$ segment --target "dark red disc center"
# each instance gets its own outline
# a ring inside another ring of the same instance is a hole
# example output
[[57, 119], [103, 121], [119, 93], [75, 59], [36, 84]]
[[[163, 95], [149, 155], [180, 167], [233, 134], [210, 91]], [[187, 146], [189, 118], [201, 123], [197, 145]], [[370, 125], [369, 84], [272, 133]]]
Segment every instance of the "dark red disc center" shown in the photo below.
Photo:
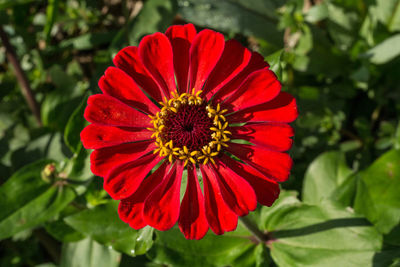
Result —
[[210, 129], [213, 125], [212, 119], [208, 117], [208, 113], [205, 108], [205, 105], [184, 105], [179, 108], [177, 113], [170, 113], [165, 121], [164, 139], [168, 141], [172, 140], [175, 147], [181, 147], [186, 146], [190, 151], [199, 150], [205, 145], [206, 145], [212, 140], [211, 135], [212, 131]]

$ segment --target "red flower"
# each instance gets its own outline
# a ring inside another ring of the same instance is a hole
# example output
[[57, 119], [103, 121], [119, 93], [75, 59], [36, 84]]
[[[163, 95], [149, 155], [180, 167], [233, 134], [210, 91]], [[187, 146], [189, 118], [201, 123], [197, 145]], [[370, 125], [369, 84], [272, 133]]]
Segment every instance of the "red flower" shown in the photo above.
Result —
[[[250, 51], [234, 40], [225, 41], [222, 34], [206, 29], [197, 33], [192, 23], [182, 26], [171, 26], [165, 34], [157, 33], [144, 37], [138, 47], [125, 47], [114, 58], [115, 67], [109, 67], [99, 81], [99, 86], [103, 93], [90, 96], [84, 117], [92, 123], [81, 132], [81, 139], [85, 148], [94, 149], [91, 155], [91, 168], [93, 173], [104, 178], [104, 188], [112, 198], [120, 200], [119, 217], [136, 230], [148, 225], [160, 230], [169, 230], [176, 222], [187, 239], [201, 239], [210, 228], [216, 235], [236, 229], [238, 216], [243, 216], [255, 209], [257, 203], [270, 206], [279, 195], [279, 182], [286, 181], [293, 162], [286, 152], [292, 145], [293, 129], [287, 124], [297, 118], [296, 100], [287, 93], [281, 91], [281, 85], [261, 55]], [[187, 175], [186, 190], [181, 201], [180, 196], [182, 177]], [[241, 144], [231, 141], [235, 139], [247, 140], [250, 144]]]

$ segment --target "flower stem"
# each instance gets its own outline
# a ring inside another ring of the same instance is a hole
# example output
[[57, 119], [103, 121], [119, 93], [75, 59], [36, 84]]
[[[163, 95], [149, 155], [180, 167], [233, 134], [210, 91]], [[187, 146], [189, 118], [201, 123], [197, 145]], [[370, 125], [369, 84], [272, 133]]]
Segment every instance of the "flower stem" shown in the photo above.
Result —
[[246, 217], [239, 217], [239, 219], [244, 226], [248, 229], [259, 242], [263, 242], [263, 243], [268, 241], [268, 235], [264, 233], [260, 230], [257, 227], [257, 226]]
[[40, 111], [39, 106], [34, 96], [29, 83], [28, 79], [23, 71], [19, 61], [18, 62], [17, 56], [12, 46], [9, 41], [8, 37], [2, 26], [0, 24], [0, 38], [6, 50], [6, 53], [9, 61], [13, 67], [17, 80], [20, 85], [22, 93], [32, 112], [39, 126], [42, 126], [42, 123], [40, 115]]

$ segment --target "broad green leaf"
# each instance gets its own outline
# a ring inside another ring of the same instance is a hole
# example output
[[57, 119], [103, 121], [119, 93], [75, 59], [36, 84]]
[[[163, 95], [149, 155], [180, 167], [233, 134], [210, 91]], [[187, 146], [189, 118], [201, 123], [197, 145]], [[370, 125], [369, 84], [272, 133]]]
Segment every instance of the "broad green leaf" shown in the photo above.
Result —
[[152, 228], [147, 227], [137, 231], [119, 219], [117, 211], [118, 201], [113, 201], [103, 205], [99, 205], [92, 209], [86, 210], [71, 216], [67, 217], [64, 219], [68, 225], [87, 236], [91, 237], [98, 242], [116, 250], [131, 255], [138, 255], [146, 253], [148, 249], [152, 246]]
[[[267, 41], [275, 46], [282, 47], [283, 34], [277, 31], [277, 18], [273, 14], [275, 9], [281, 6], [276, 1], [272, 8], [267, 12], [263, 12], [271, 1], [256, 1], [257, 3], [239, 0], [221, 0], [217, 1], [209, 0], [178, 0], [179, 12], [185, 20], [192, 22], [200, 26], [213, 28], [220, 31], [231, 33], [240, 33], [249, 36], [253, 36]], [[264, 6], [261, 10], [259, 6]]]
[[358, 183], [354, 209], [358, 212], [365, 215], [381, 232], [386, 234], [390, 232], [394, 227], [400, 223], [400, 196], [399, 192], [400, 184], [400, 150], [391, 150], [379, 158], [369, 167], [364, 171], [359, 174], [360, 178]]
[[272, 206], [272, 213], [267, 207], [263, 207], [263, 211], [267, 212], [267, 215], [262, 216], [265, 229], [269, 232], [272, 239], [269, 245], [274, 262], [279, 266], [372, 266], [374, 254], [381, 249], [382, 237], [373, 227], [371, 227], [367, 220], [356, 215], [354, 213], [332, 205], [328, 203], [324, 203], [320, 206], [308, 205], [297, 201], [289, 200], [287, 204], [283, 204], [284, 200], [280, 200], [277, 204], [279, 208]]
[[303, 187], [302, 197], [304, 202], [318, 205], [322, 201], [331, 198], [334, 191], [349, 178], [352, 172], [352, 171], [347, 165], [345, 160], [344, 153], [333, 151], [331, 152], [325, 152], [314, 160], [310, 165], [306, 172]]
[[46, 223], [45, 226], [46, 231], [53, 236], [53, 237], [62, 242], [75, 242], [85, 238], [84, 237], [84, 236], [68, 225], [61, 219], [59, 219], [59, 220], [51, 222]]
[[400, 34], [396, 34], [388, 38], [371, 49], [363, 56], [368, 57], [371, 62], [377, 64], [383, 64], [390, 61], [400, 55]]
[[260, 218], [258, 222], [259, 229], [266, 229], [266, 227], [265, 223], [268, 219], [269, 216], [274, 213], [279, 211], [281, 207], [284, 207], [288, 205], [295, 205], [299, 204], [300, 206], [300, 202], [298, 198], [297, 199], [298, 193], [295, 191], [290, 191], [282, 190], [280, 193], [279, 197], [274, 203], [271, 207], [262, 207], [261, 210]]
[[87, 123], [83, 116], [85, 108], [86, 108], [87, 97], [84, 97], [82, 101], [78, 107], [75, 110], [70, 117], [65, 127], [64, 136], [65, 143], [66, 143], [73, 153], [78, 153], [82, 146], [82, 144], [80, 140], [80, 133], [83, 129]]
[[115, 267], [119, 266], [120, 261], [121, 257], [119, 253], [113, 250], [99, 244], [92, 240], [88, 238], [81, 241], [73, 243], [64, 243], [62, 250], [61, 260], [60, 267]]
[[15, 211], [15, 207], [23, 205], [29, 202], [33, 195], [39, 195], [43, 193], [48, 189], [49, 185], [42, 181], [41, 176], [41, 172], [47, 164], [54, 163], [50, 160], [42, 160], [37, 162], [27, 165], [16, 172], [3, 184], [0, 187], [0, 203], [2, 203], [2, 207], [0, 210], [0, 220], [6, 217], [10, 214]]
[[154, 261], [172, 266], [202, 266], [255, 266], [256, 262], [260, 261], [259, 256], [260, 252], [255, 243], [252, 241], [251, 234], [239, 224], [238, 228], [235, 232], [226, 233], [222, 236], [217, 236], [210, 232], [201, 240], [187, 240], [179, 230], [177, 226], [168, 231], [163, 232], [157, 231], [157, 237], [153, 247], [148, 254]]
[[41, 171], [51, 161], [39, 161], [23, 168], [17, 172], [4, 184], [0, 188], [0, 203], [2, 203], [2, 209], [0, 209], [0, 240], [9, 237], [18, 232], [35, 227], [55, 216], [62, 210], [75, 198], [75, 194], [71, 188], [58, 186], [44, 183], [41, 179]]

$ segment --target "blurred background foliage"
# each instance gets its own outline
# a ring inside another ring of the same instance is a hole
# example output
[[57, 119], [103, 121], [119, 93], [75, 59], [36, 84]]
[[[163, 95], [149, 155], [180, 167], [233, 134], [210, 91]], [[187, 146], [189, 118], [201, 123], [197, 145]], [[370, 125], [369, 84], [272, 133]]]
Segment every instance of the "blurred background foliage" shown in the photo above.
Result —
[[[0, 266], [207, 266], [400, 266], [400, 0], [87, 0], [0, 0], [0, 23], [3, 31], [0, 49], [0, 225]], [[291, 154], [295, 162], [289, 182], [282, 184], [283, 192], [272, 208], [260, 207], [248, 217], [262, 230], [269, 231], [272, 238], [268, 243], [258, 242], [240, 223], [237, 231], [219, 237], [210, 233], [201, 241], [186, 241], [176, 228], [166, 232], [157, 232], [149, 227], [137, 232], [118, 219], [115, 202], [109, 199], [103, 190], [100, 178], [92, 177], [89, 166], [89, 153], [81, 147], [79, 133], [86, 123], [82, 116], [88, 95], [99, 92], [97, 82], [118, 50], [128, 45], [137, 45], [144, 35], [166, 30], [171, 24], [194, 23], [199, 30], [205, 27], [217, 30], [262, 54], [282, 80], [283, 89], [296, 96], [300, 114], [294, 125], [296, 134]], [[27, 103], [15, 68], [7, 57], [4, 37], [8, 39], [37, 103], [36, 112]]]

